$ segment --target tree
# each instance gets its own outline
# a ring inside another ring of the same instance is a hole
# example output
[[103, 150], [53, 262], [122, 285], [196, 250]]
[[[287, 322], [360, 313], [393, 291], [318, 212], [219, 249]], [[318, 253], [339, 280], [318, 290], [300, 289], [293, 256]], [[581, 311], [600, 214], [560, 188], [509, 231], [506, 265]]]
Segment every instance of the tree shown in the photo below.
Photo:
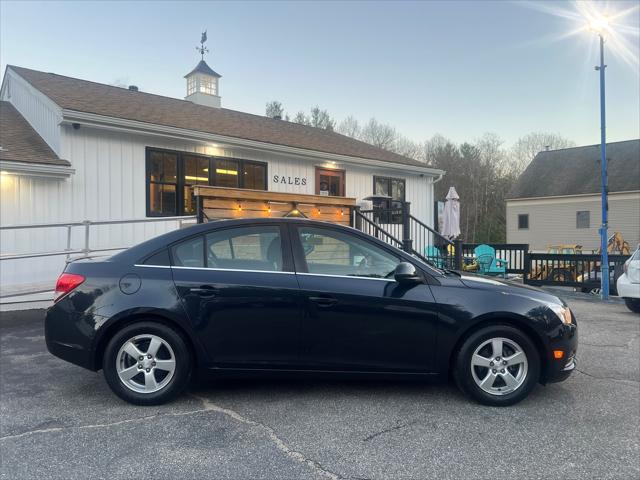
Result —
[[359, 123], [357, 119], [350, 115], [341, 122], [340, 123], [337, 128], [337, 132], [349, 137], [357, 139], [360, 139], [361, 135], [361, 128]]
[[386, 124], [379, 123], [375, 118], [371, 118], [363, 128], [362, 131], [361, 140], [382, 149], [391, 150], [394, 148], [398, 135], [394, 128]]
[[395, 142], [395, 144], [393, 147], [393, 151], [398, 154], [420, 161], [425, 161], [424, 153], [424, 144], [418, 143], [411, 140], [403, 136], [399, 135]]
[[575, 142], [560, 135], [560, 134], [544, 132], [533, 132], [519, 138], [513, 146], [510, 152], [512, 167], [517, 173], [521, 173], [528, 165], [538, 153], [547, 149], [552, 150], [574, 147], [576, 146]]
[[443, 202], [450, 186], [454, 186], [459, 194], [461, 203], [461, 216], [460, 220], [461, 236], [464, 240], [471, 243], [494, 242], [504, 242], [506, 233], [505, 198], [512, 185], [514, 177], [505, 166], [508, 156], [501, 139], [496, 134], [487, 134], [472, 143], [464, 142], [459, 146], [441, 135], [437, 135], [425, 142], [424, 149], [425, 160], [429, 165], [447, 171], [443, 180], [435, 184], [435, 199]]
[[310, 125], [314, 127], [329, 130], [334, 130], [335, 122], [330, 116], [326, 110], [321, 110], [317, 105], [311, 109], [310, 119]]
[[299, 123], [301, 125], [311, 125], [311, 121], [310, 123], [309, 118], [302, 110], [300, 110], [293, 119], [294, 124], [295, 123]]
[[278, 101], [272, 101], [266, 103], [265, 114], [267, 117], [274, 118], [280, 118], [280, 119], [284, 118], [284, 109], [282, 103]]

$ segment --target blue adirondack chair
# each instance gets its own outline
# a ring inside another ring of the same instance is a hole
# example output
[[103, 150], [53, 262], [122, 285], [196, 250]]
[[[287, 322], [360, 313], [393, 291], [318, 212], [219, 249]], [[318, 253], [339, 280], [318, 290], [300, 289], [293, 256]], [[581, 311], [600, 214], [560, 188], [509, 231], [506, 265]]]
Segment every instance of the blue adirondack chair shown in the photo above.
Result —
[[508, 261], [496, 257], [495, 249], [489, 245], [483, 244], [474, 249], [474, 253], [476, 257], [479, 268], [479, 273], [485, 275], [501, 275], [506, 279], [506, 269], [508, 265]]
[[430, 245], [425, 247], [425, 258], [438, 268], [445, 268], [444, 262], [445, 264], [442, 254], [438, 248]]

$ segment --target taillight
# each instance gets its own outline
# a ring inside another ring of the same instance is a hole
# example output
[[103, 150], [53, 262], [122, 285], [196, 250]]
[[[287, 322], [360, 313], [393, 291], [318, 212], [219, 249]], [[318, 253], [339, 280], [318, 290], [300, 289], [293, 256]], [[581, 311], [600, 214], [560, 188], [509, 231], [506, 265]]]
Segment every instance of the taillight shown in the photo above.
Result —
[[85, 277], [81, 275], [77, 274], [69, 273], [62, 273], [58, 279], [56, 285], [54, 297], [54, 302], [56, 302], [76, 288], [85, 281]]

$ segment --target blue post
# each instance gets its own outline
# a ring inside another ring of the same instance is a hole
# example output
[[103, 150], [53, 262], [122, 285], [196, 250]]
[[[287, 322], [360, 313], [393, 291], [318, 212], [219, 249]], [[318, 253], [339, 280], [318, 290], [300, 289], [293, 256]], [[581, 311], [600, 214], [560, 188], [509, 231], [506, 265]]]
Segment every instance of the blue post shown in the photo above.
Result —
[[600, 65], [596, 67], [600, 75], [600, 99], [601, 143], [601, 196], [602, 222], [600, 230], [601, 258], [601, 298], [606, 301], [609, 297], [609, 283], [610, 279], [609, 274], [608, 245], [608, 202], [607, 198], [608, 194], [607, 164], [606, 151], [606, 127], [605, 104], [605, 70], [606, 66], [604, 63], [604, 38], [601, 33], [599, 36], [600, 44]]

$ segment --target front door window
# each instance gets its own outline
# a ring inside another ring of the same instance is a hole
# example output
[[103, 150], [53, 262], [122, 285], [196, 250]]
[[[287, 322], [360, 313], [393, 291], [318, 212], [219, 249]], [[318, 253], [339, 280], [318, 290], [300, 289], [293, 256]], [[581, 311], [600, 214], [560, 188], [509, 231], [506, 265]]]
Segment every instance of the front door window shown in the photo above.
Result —
[[314, 274], [379, 278], [391, 278], [400, 259], [367, 241], [355, 236], [332, 230], [312, 227], [303, 227], [298, 230], [308, 272]]

